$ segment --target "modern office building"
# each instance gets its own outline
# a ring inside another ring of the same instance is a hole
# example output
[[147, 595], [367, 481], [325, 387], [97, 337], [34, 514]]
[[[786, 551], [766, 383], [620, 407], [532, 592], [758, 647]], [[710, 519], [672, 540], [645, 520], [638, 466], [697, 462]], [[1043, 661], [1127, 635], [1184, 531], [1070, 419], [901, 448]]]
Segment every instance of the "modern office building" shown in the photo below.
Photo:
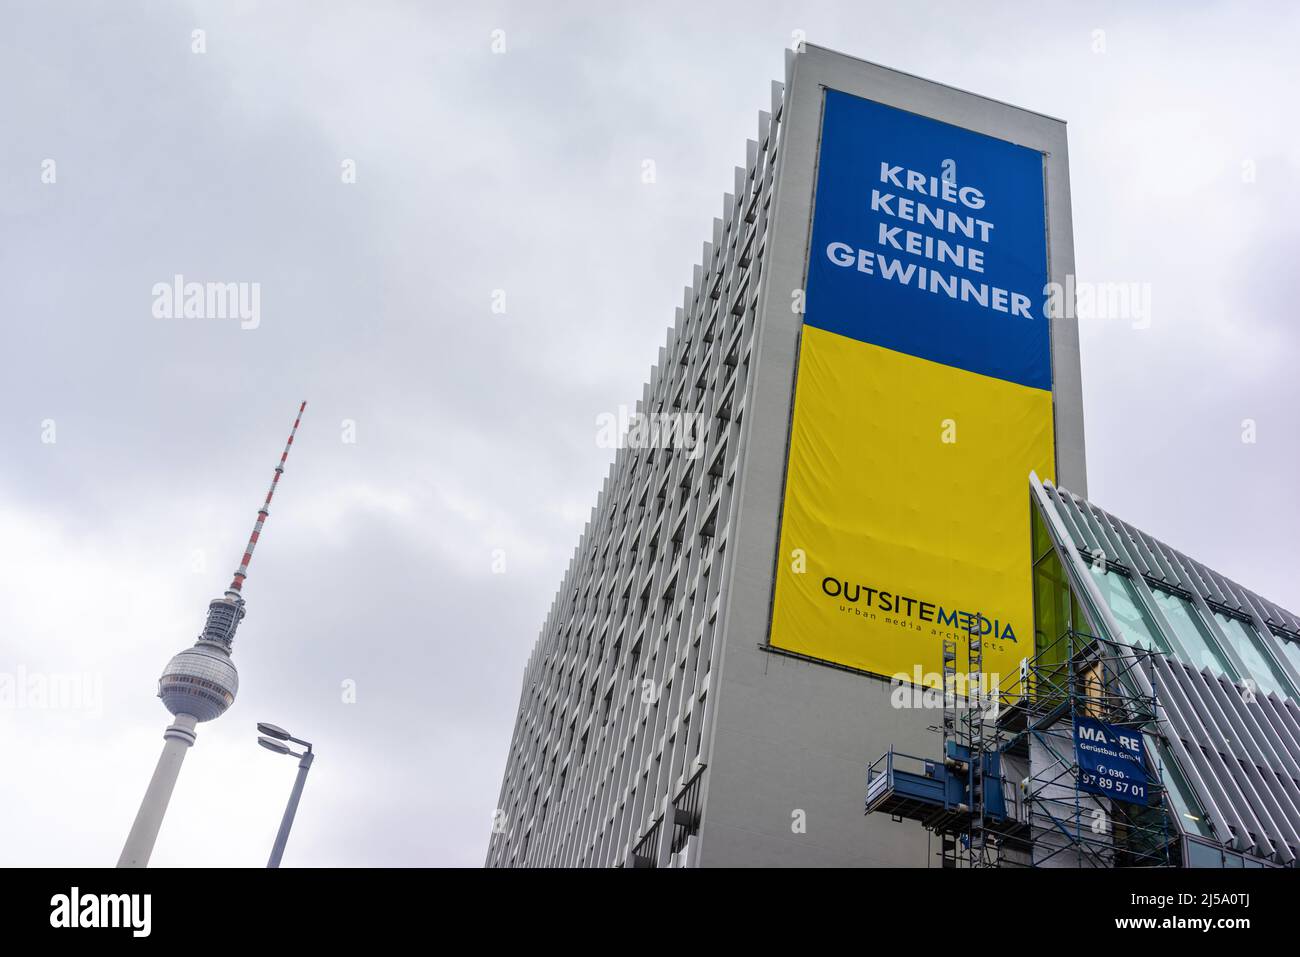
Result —
[[[776, 84], [647, 386], [528, 663], [487, 858], [488, 866], [746, 866], [1174, 863], [1196, 848], [1286, 865], [1300, 848], [1300, 723], [1294, 702], [1300, 621], [1087, 504], [1077, 327], [1048, 293], [1072, 287], [1073, 252], [1064, 122], [811, 46], [787, 54], [785, 82]], [[1090, 757], [1138, 740], [1143, 779]], [[1255, 688], [1247, 707], [1222, 697]]]

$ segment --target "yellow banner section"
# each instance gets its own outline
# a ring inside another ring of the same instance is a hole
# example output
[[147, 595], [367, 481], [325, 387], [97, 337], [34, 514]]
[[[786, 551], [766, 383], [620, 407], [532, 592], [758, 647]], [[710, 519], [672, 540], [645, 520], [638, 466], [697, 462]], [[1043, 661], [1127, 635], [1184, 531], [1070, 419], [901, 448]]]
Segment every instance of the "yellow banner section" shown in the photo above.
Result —
[[943, 638], [958, 640], [958, 671], [965, 673], [967, 632], [972, 623], [984, 635], [984, 674], [1017, 675], [1020, 659], [1033, 655], [1030, 519], [1027, 478], [1031, 468], [1044, 477], [1054, 476], [1052, 393], [950, 367], [807, 326], [803, 327], [771, 633], [773, 646], [930, 687], [941, 686]]

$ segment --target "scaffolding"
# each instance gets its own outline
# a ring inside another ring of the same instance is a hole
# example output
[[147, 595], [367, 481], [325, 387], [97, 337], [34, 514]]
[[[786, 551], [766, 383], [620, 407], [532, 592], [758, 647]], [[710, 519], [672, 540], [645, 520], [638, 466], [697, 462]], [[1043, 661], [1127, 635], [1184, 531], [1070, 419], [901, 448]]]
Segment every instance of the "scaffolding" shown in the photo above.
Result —
[[[1172, 865], [1171, 847], [1178, 830], [1170, 822], [1163, 785], [1163, 769], [1154, 740], [1159, 735], [1153, 659], [1158, 652], [1113, 641], [1071, 629], [1038, 652], [1003, 696], [1009, 703], [1004, 723], [1013, 734], [1007, 749], [1028, 761], [1029, 775], [1022, 783], [1026, 819], [1033, 835], [1033, 866], [1155, 867]], [[1076, 750], [1076, 723], [1081, 719], [1092, 719], [1141, 738], [1150, 767], [1144, 804], [1103, 796], [1084, 788]], [[1139, 682], [1134, 673], [1140, 669], [1152, 680]], [[1151, 695], [1141, 692], [1143, 686], [1153, 688]]]
[[[942, 763], [889, 751], [868, 769], [866, 813], [888, 813], [896, 820], [917, 820], [938, 839], [941, 867], [1067, 866], [1134, 867], [1170, 866], [1174, 834], [1164, 799], [1163, 772], [1153, 738], [1158, 734], [1156, 698], [1139, 691], [1144, 683], [1134, 680], [1135, 668], [1151, 673], [1153, 652], [1070, 630], [1026, 660], [1013, 680], [993, 686], [983, 670], [983, 643], [977, 618], [967, 633], [964, 680], [958, 666], [960, 646], [956, 639], [943, 640], [943, 718], [936, 730], [943, 736]], [[1075, 723], [1088, 717], [1142, 738], [1153, 770], [1143, 805], [1097, 795], [1083, 786], [1075, 746]]]

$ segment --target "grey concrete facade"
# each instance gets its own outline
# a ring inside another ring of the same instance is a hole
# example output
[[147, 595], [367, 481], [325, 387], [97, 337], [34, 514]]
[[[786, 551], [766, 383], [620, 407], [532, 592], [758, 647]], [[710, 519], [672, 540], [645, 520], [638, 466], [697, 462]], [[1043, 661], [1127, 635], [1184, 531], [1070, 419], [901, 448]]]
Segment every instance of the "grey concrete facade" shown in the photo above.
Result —
[[[656, 457], [630, 449], [620, 450], [527, 669], [487, 862], [489, 866], [927, 866], [927, 833], [862, 814], [866, 765], [890, 747], [925, 755], [937, 749], [934, 710], [894, 708], [887, 680], [773, 652], [767, 647], [801, 320], [791, 307], [794, 291], [804, 288], [824, 89], [829, 87], [1033, 148], [1044, 154], [1050, 279], [1061, 284], [1074, 271], [1065, 126], [1056, 120], [808, 45], [787, 55], [785, 83], [774, 84], [771, 113], [764, 113], [714, 232], [638, 410], [690, 410], [708, 423], [698, 469], [678, 451]], [[1086, 487], [1077, 327], [1061, 321], [1052, 330], [1058, 476], [1073, 488]], [[647, 508], [647, 494], [666, 504]]]
[[722, 620], [722, 582], [733, 553], [737, 482], [762, 272], [767, 259], [771, 201], [779, 162], [783, 88], [773, 83], [771, 112], [760, 112], [757, 138], [747, 144], [745, 166], [735, 169], [735, 184], [718, 219], [636, 411], [641, 416], [692, 416], [697, 443], [628, 442], [620, 447], [526, 668], [519, 708], [487, 856], [488, 866], [682, 866], [692, 861], [698, 831], [700, 786], [706, 775]]

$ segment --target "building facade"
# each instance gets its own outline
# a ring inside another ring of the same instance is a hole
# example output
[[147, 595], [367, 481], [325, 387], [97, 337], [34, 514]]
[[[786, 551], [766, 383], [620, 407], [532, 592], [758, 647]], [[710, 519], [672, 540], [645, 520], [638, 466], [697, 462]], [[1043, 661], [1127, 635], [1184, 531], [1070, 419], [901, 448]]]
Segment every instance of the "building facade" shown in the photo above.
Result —
[[[649, 417], [679, 415], [698, 428], [698, 444], [620, 448], [526, 669], [521, 701], [487, 859], [490, 866], [585, 866], [925, 864], [925, 839], [862, 817], [863, 769], [888, 743], [923, 745], [934, 715], [892, 707], [887, 669], [794, 650], [773, 625], [781, 533], [801, 342], [816, 289], [808, 287], [819, 253], [811, 248], [819, 167], [828, 103], [842, 94], [851, 108], [877, 107], [925, 121], [942, 136], [950, 131], [1031, 152], [1039, 169], [1041, 277], [1063, 284], [1073, 265], [1065, 126], [1057, 120], [808, 45], [787, 55], [785, 82], [777, 83], [725, 203], [636, 411]], [[1077, 330], [1065, 321], [1038, 324], [1036, 347], [1050, 399], [1048, 472], [1083, 490], [1085, 477]], [[930, 209], [953, 206], [970, 167], [959, 156], [955, 175], [935, 154]], [[937, 275], [929, 290], [956, 299], [956, 277]], [[901, 186], [924, 186], [891, 166], [889, 176]], [[961, 298], [1000, 293], [963, 284]]]
[[[1087, 866], [1188, 862], [1190, 850], [1276, 864], [1293, 863], [1300, 818], [1300, 725], [1296, 725], [1296, 618], [1088, 507], [1077, 326], [1051, 307], [1052, 291], [1074, 288], [1066, 128], [1064, 122], [808, 45], [790, 53], [702, 256], [638, 406], [635, 433], [618, 452], [528, 664], [488, 853], [488, 866], [920, 866], [963, 863]], [[1080, 788], [1081, 770], [1051, 737], [1077, 735], [1079, 727], [1148, 743], [1153, 811]], [[1105, 548], [1113, 578], [1072, 582], [1078, 613], [1058, 635], [1044, 617], [1058, 597], [1039, 580], [1050, 536], [1059, 570], [1083, 562], [1079, 548]], [[987, 695], [1007, 708], [985, 723], [913, 700], [909, 692], [951, 688], [960, 677], [966, 702]], [[1096, 590], [1133, 584], [1137, 609], [1157, 623], [1145, 643]], [[1125, 840], [1081, 834], [1083, 816], [1115, 821]], [[1229, 708], [1220, 695], [1258, 686], [1263, 704]], [[934, 755], [915, 772], [895, 771], [894, 755]], [[1199, 653], [1217, 655], [1213, 679], [1198, 678]], [[1057, 813], [1075, 820], [1078, 839], [1062, 839]], [[1249, 755], [1206, 745], [1232, 735]], [[1178, 631], [1209, 634], [1193, 651]]]
[[[1132, 662], [1131, 678], [1105, 682], [1075, 695], [1092, 712], [1115, 704], [1114, 689], [1127, 684], [1129, 694], [1149, 697], [1155, 706], [1142, 731], [1152, 794], [1148, 803], [1164, 805], [1168, 864], [1197, 867], [1294, 867], [1300, 852], [1300, 622], [1298, 616], [1065, 489], [1031, 475], [1030, 487], [1034, 524], [1034, 568], [1039, 658], [1068, 662], [1070, 657], [1054, 653], [1053, 645], [1071, 641], [1080, 649], [1112, 648], [1111, 657]], [[1064, 856], [1072, 862], [1087, 863], [1087, 841], [1074, 841]], [[1124, 830], [1116, 827], [1108, 839], [1122, 853]]]

